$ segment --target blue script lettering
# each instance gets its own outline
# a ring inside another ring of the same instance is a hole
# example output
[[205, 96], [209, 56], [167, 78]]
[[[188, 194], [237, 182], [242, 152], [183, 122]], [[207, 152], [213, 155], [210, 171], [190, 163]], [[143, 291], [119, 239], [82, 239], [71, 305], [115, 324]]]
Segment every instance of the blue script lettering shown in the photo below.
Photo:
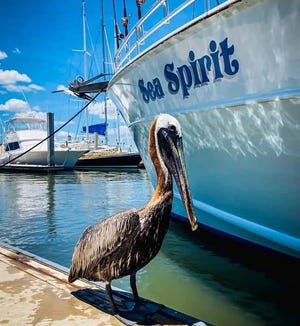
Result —
[[[198, 58], [197, 59], [193, 50], [190, 50], [188, 54], [188, 63], [176, 67], [173, 62], [165, 64], [164, 69], [164, 76], [167, 83], [167, 89], [170, 94], [176, 94], [180, 91], [182, 94], [183, 98], [189, 97], [191, 88], [207, 85], [210, 82], [221, 80], [224, 78], [230, 78], [237, 74], [239, 70], [239, 63], [237, 59], [233, 59], [232, 57], [234, 53], [234, 45], [229, 46], [228, 42], [228, 38], [226, 38], [218, 44], [213, 40], [210, 41], [209, 46], [209, 53]], [[151, 100], [155, 100], [165, 96], [162, 85], [159, 78], [155, 77], [151, 82], [144, 83], [143, 79], [139, 80], [139, 88], [143, 96], [143, 100], [147, 103]]]
[[142, 79], [138, 81], [139, 88], [142, 94], [143, 100], [147, 103], [149, 103], [150, 99], [154, 101], [155, 100], [158, 98], [162, 98], [165, 95], [163, 90], [159, 79], [158, 78], [154, 78], [152, 82], [148, 81], [146, 87], [143, 80]]
[[223, 57], [224, 68], [224, 72], [229, 76], [232, 76], [236, 74], [238, 72], [239, 68], [239, 64], [237, 60], [235, 59], [231, 61], [230, 62], [230, 57], [234, 52], [234, 45], [233, 45], [230, 47], [228, 47], [228, 42], [227, 44], [228, 39], [226, 37], [221, 43], [220, 41], [220, 46], [222, 51], [219, 55]]

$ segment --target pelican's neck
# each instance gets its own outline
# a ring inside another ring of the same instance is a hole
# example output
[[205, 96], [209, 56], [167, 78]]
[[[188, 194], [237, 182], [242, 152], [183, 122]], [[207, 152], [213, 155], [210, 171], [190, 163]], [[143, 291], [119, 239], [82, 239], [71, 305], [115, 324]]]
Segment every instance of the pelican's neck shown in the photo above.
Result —
[[158, 145], [155, 132], [156, 120], [152, 124], [150, 129], [149, 138], [149, 153], [156, 171], [157, 177], [157, 185], [155, 189], [154, 193], [150, 201], [151, 204], [170, 190], [172, 194], [172, 178], [167, 168], [162, 161], [162, 159], [159, 153]]

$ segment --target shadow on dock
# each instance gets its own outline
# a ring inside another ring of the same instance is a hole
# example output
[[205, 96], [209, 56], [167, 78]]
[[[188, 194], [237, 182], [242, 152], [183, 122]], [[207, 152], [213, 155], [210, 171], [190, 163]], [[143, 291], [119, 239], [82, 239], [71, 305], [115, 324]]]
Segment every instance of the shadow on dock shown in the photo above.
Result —
[[[145, 299], [141, 299], [141, 303], [132, 311], [130, 311], [134, 303], [131, 294], [114, 289], [114, 298], [120, 315], [115, 315], [116, 318], [127, 325], [193, 325], [202, 326], [209, 325], [192, 317], [185, 315], [159, 304]], [[78, 299], [98, 309], [107, 314], [112, 314], [111, 308], [104, 289], [97, 289], [85, 288], [70, 293]]]

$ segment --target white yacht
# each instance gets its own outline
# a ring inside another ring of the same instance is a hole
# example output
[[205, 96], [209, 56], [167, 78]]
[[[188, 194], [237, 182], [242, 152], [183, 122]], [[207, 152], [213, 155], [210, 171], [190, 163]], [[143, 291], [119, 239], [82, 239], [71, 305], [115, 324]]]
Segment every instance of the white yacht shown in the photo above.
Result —
[[[47, 141], [42, 141], [48, 137], [47, 130], [47, 121], [43, 119], [33, 117], [21, 116], [17, 116], [7, 121], [5, 125], [4, 136], [4, 140], [1, 146], [0, 159], [0, 166], [8, 165], [9, 166], [27, 165], [38, 166], [46, 166], [48, 163], [48, 145]], [[61, 143], [54, 141], [54, 165], [61, 166], [65, 169], [72, 169], [81, 155], [82, 155], [87, 151], [84, 149], [77, 149], [69, 148], [67, 143]], [[40, 144], [36, 146], [39, 142]]]

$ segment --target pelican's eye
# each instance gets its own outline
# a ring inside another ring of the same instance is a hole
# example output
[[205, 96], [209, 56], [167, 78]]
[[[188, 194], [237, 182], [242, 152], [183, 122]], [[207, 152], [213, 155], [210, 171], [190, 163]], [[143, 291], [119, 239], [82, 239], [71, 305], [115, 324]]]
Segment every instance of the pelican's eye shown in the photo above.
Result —
[[168, 128], [168, 130], [174, 133], [176, 132], [176, 126], [174, 125], [169, 125]]

